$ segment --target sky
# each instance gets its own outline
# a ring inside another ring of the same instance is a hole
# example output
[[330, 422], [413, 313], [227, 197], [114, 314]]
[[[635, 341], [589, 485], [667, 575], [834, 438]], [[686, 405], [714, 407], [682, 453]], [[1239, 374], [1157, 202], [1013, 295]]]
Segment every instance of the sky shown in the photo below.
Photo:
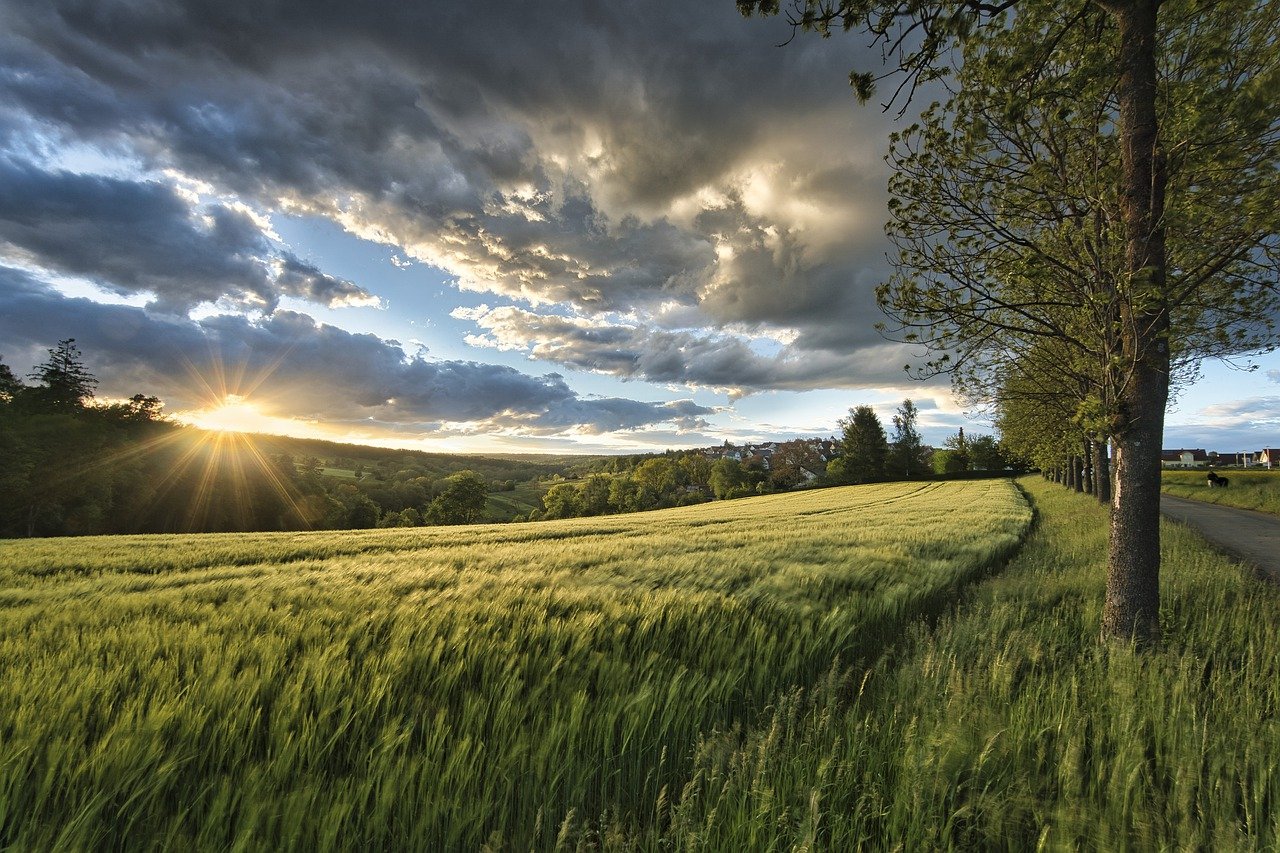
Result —
[[[174, 417], [200, 424], [435, 450], [486, 452], [631, 452], [834, 433], [851, 406], [872, 404], [886, 424], [903, 397], [915, 400], [926, 441], [990, 428], [953, 398], [945, 381], [913, 382], [902, 368], [920, 355], [879, 335], [873, 288], [886, 277], [887, 136], [910, 117], [855, 103], [847, 73], [880, 57], [858, 37], [794, 39], [781, 19], [741, 19], [732, 3], [623, 2], [443, 3], [199, 0], [0, 0], [0, 359], [25, 374], [61, 339], [75, 337], [103, 397], [157, 394]], [[1252, 371], [1206, 363], [1201, 381], [1183, 389], [1168, 418], [1165, 445], [1230, 451], [1280, 445], [1280, 356], [1265, 355]]]

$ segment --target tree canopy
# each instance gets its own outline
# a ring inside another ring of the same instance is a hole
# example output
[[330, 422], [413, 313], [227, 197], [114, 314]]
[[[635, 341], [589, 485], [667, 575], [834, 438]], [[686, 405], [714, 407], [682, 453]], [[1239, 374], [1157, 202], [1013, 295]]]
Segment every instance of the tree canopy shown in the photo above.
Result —
[[[1145, 643], [1159, 636], [1159, 529], [1160, 449], [1170, 384], [1180, 357], [1237, 352], [1272, 341], [1245, 308], [1276, 259], [1275, 139], [1277, 109], [1276, 4], [1239, 1], [1212, 4], [1183, 0], [1098, 0], [1065, 6], [1045, 0], [894, 2], [887, 0], [796, 0], [788, 17], [795, 28], [829, 35], [834, 28], [867, 32], [882, 48], [903, 90], [957, 71], [956, 98], [925, 113], [924, 123], [896, 141], [895, 164], [903, 167], [890, 229], [897, 242], [899, 275], [880, 292], [883, 303], [908, 332], [936, 347], [928, 370], [955, 370], [965, 390], [1020, 387], [1013, 368], [1039, 337], [1067, 345], [1061, 365], [1085, 383], [1078, 415], [1109, 435], [1115, 447], [1115, 492], [1111, 511], [1104, 636]], [[777, 0], [737, 0], [743, 13], [777, 14]], [[855, 70], [850, 79], [862, 100], [873, 94], [875, 75]], [[1003, 353], [990, 369], [976, 356]]]
[[851, 410], [848, 417], [841, 420], [843, 457], [843, 476], [846, 482], [863, 483], [884, 479], [889, 452], [886, 434], [878, 416], [870, 406], [862, 405]]

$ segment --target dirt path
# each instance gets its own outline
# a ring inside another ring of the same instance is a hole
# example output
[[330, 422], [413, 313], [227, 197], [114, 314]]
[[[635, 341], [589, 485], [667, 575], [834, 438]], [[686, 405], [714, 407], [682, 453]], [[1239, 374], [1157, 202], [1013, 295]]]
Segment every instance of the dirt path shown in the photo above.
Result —
[[1161, 511], [1166, 517], [1189, 525], [1211, 542], [1236, 557], [1256, 566], [1274, 581], [1280, 582], [1280, 516], [1175, 497], [1166, 494], [1161, 497]]

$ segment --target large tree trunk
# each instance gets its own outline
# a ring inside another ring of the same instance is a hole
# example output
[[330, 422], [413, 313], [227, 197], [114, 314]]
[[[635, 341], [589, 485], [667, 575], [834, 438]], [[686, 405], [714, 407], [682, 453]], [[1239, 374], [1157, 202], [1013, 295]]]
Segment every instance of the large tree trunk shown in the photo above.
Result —
[[1120, 36], [1117, 91], [1122, 142], [1122, 213], [1126, 231], [1127, 298], [1123, 299], [1121, 347], [1127, 374], [1122, 381], [1116, 432], [1115, 480], [1110, 529], [1107, 585], [1102, 627], [1104, 636], [1145, 645], [1159, 640], [1160, 496], [1160, 453], [1169, 384], [1168, 312], [1165, 297], [1165, 235], [1162, 221], [1166, 175], [1159, 139], [1156, 106], [1156, 28], [1159, 0], [1099, 0], [1115, 16]]

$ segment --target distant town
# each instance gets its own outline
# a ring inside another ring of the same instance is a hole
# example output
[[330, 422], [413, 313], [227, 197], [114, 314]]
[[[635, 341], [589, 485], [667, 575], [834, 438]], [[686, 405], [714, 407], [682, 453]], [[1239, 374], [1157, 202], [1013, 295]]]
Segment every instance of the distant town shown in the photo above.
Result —
[[1162, 449], [1161, 461], [1164, 468], [1192, 468], [1231, 467], [1246, 468], [1257, 467], [1272, 469], [1280, 467], [1280, 449], [1268, 448], [1254, 452], [1244, 452], [1226, 453], [1196, 449]]

